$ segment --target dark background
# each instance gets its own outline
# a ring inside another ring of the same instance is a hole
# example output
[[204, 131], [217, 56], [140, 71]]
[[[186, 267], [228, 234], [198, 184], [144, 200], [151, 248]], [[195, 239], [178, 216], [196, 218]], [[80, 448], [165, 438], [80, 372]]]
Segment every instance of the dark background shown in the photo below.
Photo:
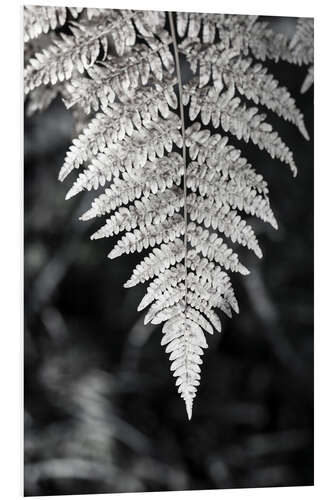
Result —
[[[307, 485], [313, 484], [313, 141], [306, 142], [296, 128], [267, 112], [268, 118], [292, 150], [300, 172], [294, 181], [287, 167], [249, 145], [232, 140], [267, 179], [271, 192], [271, 204], [279, 224], [279, 231], [252, 220], [264, 253], [262, 261], [241, 250], [243, 263], [252, 271], [248, 277], [231, 276], [240, 306], [240, 314], [229, 320], [223, 317], [223, 333], [208, 338], [209, 349], [205, 352], [201, 383], [195, 403], [192, 421], [188, 422], [183, 403], [176, 392], [167, 357], [160, 345], [160, 326], [143, 326], [143, 315], [135, 310], [144, 293], [143, 285], [128, 290], [122, 287], [141, 256], [125, 256], [113, 261], [105, 259], [114, 242], [110, 239], [90, 241], [89, 237], [101, 224], [79, 222], [78, 217], [88, 208], [92, 195], [88, 193], [65, 202], [64, 198], [73, 177], [62, 185], [56, 177], [74, 133], [72, 117], [59, 98], [45, 112], [25, 119], [25, 484], [25, 495], [39, 495]], [[313, 139], [313, 89], [303, 96], [298, 93], [307, 70], [285, 63], [268, 63], [268, 67], [290, 91], [304, 115], [309, 134]], [[279, 28], [290, 29], [291, 19], [276, 18]]]

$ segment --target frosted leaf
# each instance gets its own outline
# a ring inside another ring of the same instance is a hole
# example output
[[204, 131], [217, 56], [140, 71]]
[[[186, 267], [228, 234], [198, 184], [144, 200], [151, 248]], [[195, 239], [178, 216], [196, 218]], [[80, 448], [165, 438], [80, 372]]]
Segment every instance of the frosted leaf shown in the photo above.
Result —
[[158, 276], [170, 267], [182, 261], [184, 257], [184, 246], [182, 240], [176, 239], [175, 241], [167, 244], [162, 244], [160, 248], [156, 248], [136, 266], [129, 280], [123, 285], [126, 287], [132, 287], [139, 283], [142, 283], [156, 276]]
[[160, 192], [154, 195], [150, 195], [149, 198], [144, 197], [140, 200], [135, 200], [133, 204], [126, 207], [121, 207], [107, 220], [105, 225], [92, 235], [91, 239], [98, 239], [111, 236], [125, 230], [129, 231], [139, 226], [153, 224], [157, 224], [165, 221], [168, 216], [170, 217], [181, 209], [184, 203], [182, 190], [167, 189], [163, 192]]
[[190, 219], [199, 223], [203, 223], [206, 228], [211, 227], [215, 230], [217, 229], [231, 239], [233, 243], [237, 242], [242, 245], [247, 247], [251, 250], [253, 250], [258, 257], [261, 258], [262, 254], [253, 230], [238, 214], [237, 211], [230, 210], [230, 205], [226, 204], [221, 207], [218, 206], [213, 198], [204, 199], [197, 197], [194, 193], [188, 197], [188, 202], [190, 209]]
[[133, 201], [143, 195], [148, 198], [150, 193], [155, 193], [158, 191], [164, 191], [172, 186], [180, 184], [183, 171], [181, 156], [177, 153], [172, 153], [169, 156], [149, 162], [145, 162], [144, 167], [139, 169], [124, 171], [121, 178], [116, 176], [108, 189], [93, 201], [91, 209], [86, 212], [80, 219], [86, 220], [109, 213], [122, 205], [126, 205], [129, 201]]
[[[158, 114], [158, 110], [164, 118], [168, 118], [171, 114], [168, 106], [163, 94], [161, 96], [161, 88], [159, 84], [158, 86], [153, 86], [147, 91], [138, 92], [137, 101], [136, 103], [129, 101], [126, 105], [116, 104], [111, 104], [105, 108], [103, 113], [99, 113], [90, 122], [88, 126], [79, 137], [75, 139], [66, 156], [64, 164], [59, 175], [59, 180], [64, 180], [67, 176], [74, 168], [78, 168], [99, 152], [103, 153], [107, 147], [124, 140], [125, 135], [132, 136], [135, 129], [140, 131], [145, 123], [153, 120], [157, 122], [160, 120]], [[153, 117], [153, 109], [157, 109], [156, 110]]]
[[142, 128], [132, 133], [130, 138], [124, 136], [123, 140], [118, 143], [112, 143], [105, 147], [102, 153], [98, 153], [97, 157], [91, 163], [78, 177], [73, 186], [66, 196], [67, 200], [83, 190], [87, 190], [96, 189], [100, 186], [104, 186], [106, 182], [111, 180], [113, 176], [118, 177], [120, 172], [124, 172], [130, 168], [137, 169], [142, 167], [146, 164], [147, 160], [153, 162], [157, 157], [162, 158], [166, 152], [172, 151], [172, 144], [175, 143], [178, 147], [182, 145], [182, 138], [179, 132], [180, 124], [178, 117], [175, 115], [170, 115], [168, 119], [157, 121], [159, 122], [150, 121], [144, 122]]
[[192, 100], [193, 95], [195, 112], [192, 107], [192, 101], [190, 105], [190, 114], [192, 109], [192, 116], [194, 120], [200, 112], [202, 121], [206, 126], [211, 120], [213, 125], [216, 129], [220, 124], [224, 130], [233, 134], [240, 140], [243, 139], [246, 143], [250, 140], [261, 149], [265, 149], [269, 153], [272, 158], [278, 158], [279, 160], [288, 164], [294, 176], [297, 172], [292, 153], [279, 136], [265, 120], [266, 116], [258, 113], [258, 109], [254, 107], [248, 108], [242, 103], [240, 99], [234, 96], [234, 89], [233, 85], [229, 87], [228, 91], [219, 93], [212, 87], [199, 88], [196, 82], [186, 85], [184, 93], [185, 99]]
[[313, 65], [309, 67], [308, 72], [305, 79], [304, 80], [300, 91], [302, 92], [300, 93], [306, 93], [313, 84], [314, 82], [314, 67]]
[[50, 7], [34, 6], [24, 6], [24, 42], [26, 42], [39, 37], [39, 36], [64, 25], [67, 19], [67, 11], [69, 11], [74, 18], [78, 18], [79, 13], [84, 9], [80, 8]]
[[223, 266], [226, 270], [230, 270], [234, 272], [239, 272], [244, 275], [248, 274], [250, 272], [239, 261], [237, 254], [232, 251], [217, 234], [218, 233], [210, 233], [206, 230], [192, 222], [188, 226], [188, 235], [189, 241], [196, 252], [200, 253], [209, 260], [214, 260], [219, 264]]
[[85, 25], [84, 22], [78, 23], [72, 23], [71, 29], [73, 36], [66, 35], [62, 33], [54, 40], [54, 44], [45, 49], [41, 52], [35, 54], [24, 70], [25, 92], [28, 93], [35, 88], [50, 83], [54, 84], [60, 81], [67, 80], [71, 78], [75, 66], [81, 74], [95, 63], [100, 51], [100, 47], [107, 51], [107, 34], [113, 30], [115, 21], [114, 15], [111, 15], [103, 19], [102, 23], [90, 23]]
[[209, 82], [212, 74], [213, 84], [218, 93], [226, 86], [234, 85], [240, 94], [251, 100], [256, 104], [260, 104], [275, 112], [284, 119], [291, 122], [297, 126], [306, 139], [309, 139], [304, 123], [304, 117], [297, 107], [295, 101], [285, 87], [280, 86], [277, 80], [267, 72], [267, 69], [260, 64], [253, 64], [252, 58], [244, 58], [239, 56], [239, 51], [226, 47], [224, 43], [208, 45], [208, 49], [202, 50], [201, 43], [185, 41], [181, 46], [182, 50], [193, 69], [199, 66], [199, 87], [203, 87]]
[[[304, 137], [308, 138], [303, 116], [291, 95], [261, 63], [269, 59], [310, 66], [300, 91], [305, 92], [313, 82], [313, 19], [298, 19], [292, 39], [275, 31], [257, 16], [101, 9], [92, 8], [32, 7], [24, 8], [25, 26], [25, 87], [28, 113], [45, 109], [59, 94], [67, 108], [72, 108], [77, 136], [72, 141], [59, 175], [62, 181], [74, 170], [79, 169], [66, 198], [70, 198], [84, 190], [99, 190], [90, 208], [81, 217], [81, 221], [107, 216], [91, 238], [116, 237], [109, 257], [147, 250], [147, 254], [136, 266], [125, 285], [129, 287], [148, 282], [138, 310], [145, 310], [145, 322], [163, 326], [161, 343], [168, 355], [178, 391], [185, 403], [187, 414], [191, 419], [193, 402], [200, 384], [202, 356], [207, 345], [206, 335], [222, 329], [221, 319], [240, 311], [230, 277], [235, 271], [245, 275], [250, 271], [239, 261], [237, 244], [253, 251], [259, 257], [263, 256], [249, 215], [278, 227], [270, 203], [267, 181], [246, 158], [246, 144], [250, 141], [260, 150], [288, 165], [295, 176], [297, 171], [292, 152], [266, 118], [261, 108], [297, 126]], [[235, 137], [240, 143], [239, 149], [231, 144]], [[181, 59], [180, 69], [175, 64], [179, 52]], [[181, 74], [187, 63], [191, 71]], [[219, 131], [211, 134], [210, 124]], [[178, 37], [174, 36], [176, 18]]]
[[118, 242], [117, 244], [108, 256], [112, 259], [117, 257], [125, 253], [130, 253], [139, 252], [150, 247], [171, 241], [173, 241], [180, 236], [184, 234], [185, 229], [183, 217], [176, 213], [174, 216], [167, 219], [163, 222], [156, 224], [150, 224], [134, 230], [125, 234]]

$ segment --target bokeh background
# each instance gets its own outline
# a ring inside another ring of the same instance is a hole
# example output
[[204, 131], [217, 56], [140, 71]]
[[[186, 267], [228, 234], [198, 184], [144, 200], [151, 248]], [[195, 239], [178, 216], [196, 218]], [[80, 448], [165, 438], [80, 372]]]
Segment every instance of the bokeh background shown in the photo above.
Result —
[[[90, 241], [89, 237], [100, 224], [79, 222], [78, 217], [88, 208], [92, 193], [64, 202], [71, 181], [62, 184], [56, 179], [66, 152], [75, 133], [74, 119], [57, 98], [46, 112], [25, 118], [25, 200], [25, 495], [41, 495], [311, 485], [313, 481], [313, 140], [306, 142], [296, 129], [267, 112], [268, 118], [293, 150], [300, 175], [294, 180], [285, 165], [232, 138], [231, 142], [240, 148], [268, 181], [271, 192], [271, 204], [279, 223], [279, 232], [252, 219], [264, 252], [261, 262], [241, 248], [242, 260], [252, 272], [248, 277], [232, 276], [240, 307], [240, 314], [231, 320], [223, 317], [223, 333], [208, 338], [209, 347], [204, 356], [203, 375], [191, 422], [187, 421], [184, 405], [177, 395], [167, 357], [160, 346], [161, 335], [160, 326], [143, 326], [143, 315], [135, 310], [144, 292], [143, 285], [128, 290], [122, 287], [141, 256], [133, 255], [111, 261], [105, 258], [113, 244], [111, 239]], [[272, 63], [267, 65], [282, 84], [287, 86], [305, 116], [306, 126], [313, 139], [313, 89], [301, 96], [299, 92], [307, 68]], [[296, 20], [289, 18], [268, 18], [279, 31], [292, 32]]]

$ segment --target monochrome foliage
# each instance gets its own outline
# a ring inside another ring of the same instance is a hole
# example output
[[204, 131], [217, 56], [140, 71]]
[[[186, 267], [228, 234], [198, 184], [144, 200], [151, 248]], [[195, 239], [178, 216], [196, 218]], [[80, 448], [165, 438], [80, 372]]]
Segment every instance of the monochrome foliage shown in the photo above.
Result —
[[[232, 273], [249, 274], [248, 270], [228, 242], [248, 248], [260, 259], [263, 255], [255, 233], [245, 216], [257, 217], [277, 229], [277, 222], [270, 206], [267, 183], [249, 162], [242, 151], [231, 145], [232, 136], [246, 144], [250, 141], [262, 151], [286, 164], [294, 176], [298, 172], [292, 152], [259, 108], [264, 107], [297, 127], [305, 139], [309, 139], [303, 116], [290, 93], [265, 67], [265, 61], [270, 60], [308, 66], [308, 73], [300, 91], [306, 92], [313, 82], [313, 19], [299, 19], [292, 39], [276, 32], [255, 16], [113, 10], [30, 6], [24, 8], [25, 69], [24, 74], [28, 113], [46, 109], [59, 93], [66, 106], [80, 117], [79, 133], [68, 150], [58, 178], [63, 182], [75, 169], [81, 169], [67, 194], [66, 200], [85, 190], [102, 190], [80, 219], [85, 220], [106, 216], [103, 224], [90, 238], [95, 239], [120, 235], [109, 256], [112, 260], [122, 254], [147, 252], [124, 286], [129, 287], [150, 281], [137, 310], [147, 309], [144, 323], [163, 324], [161, 343], [169, 357], [179, 394], [184, 400], [189, 420], [200, 379], [202, 356], [208, 346], [206, 334], [221, 330], [221, 322], [215, 308], [230, 317], [239, 310], [230, 278]], [[191, 75], [184, 84], [181, 66], [189, 65]], [[213, 135], [207, 125], [218, 130]]]

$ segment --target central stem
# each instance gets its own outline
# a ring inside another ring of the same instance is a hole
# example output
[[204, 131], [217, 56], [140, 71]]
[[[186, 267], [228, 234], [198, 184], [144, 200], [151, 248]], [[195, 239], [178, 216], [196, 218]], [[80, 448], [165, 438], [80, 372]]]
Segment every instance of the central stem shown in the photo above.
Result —
[[184, 220], [185, 224], [184, 235], [184, 243], [185, 251], [184, 255], [185, 275], [185, 315], [187, 308], [187, 249], [188, 245], [187, 224], [188, 213], [187, 208], [187, 171], [186, 156], [185, 133], [185, 125], [184, 114], [183, 99], [182, 84], [178, 48], [172, 12], [168, 12], [168, 15], [173, 45], [175, 61], [179, 92], [179, 101], [181, 124], [182, 129], [183, 149], [184, 174], [183, 177], [184, 203]]
[[[173, 45], [175, 61], [179, 92], [179, 103], [181, 123], [183, 144], [183, 153], [184, 171], [183, 180], [184, 202], [184, 221], [185, 225], [184, 232], [184, 255], [185, 277], [184, 279], [185, 283], [185, 310], [184, 308], [185, 316], [185, 358], [186, 380], [187, 387], [189, 383], [188, 372], [188, 346], [187, 317], [186, 319], [187, 311], [187, 250], [188, 246], [187, 223], [188, 216], [187, 205], [187, 167], [186, 156], [185, 133], [185, 126], [184, 113], [183, 98], [181, 74], [180, 68], [178, 48], [172, 12], [168, 12], [168, 15]], [[185, 399], [186, 411], [190, 421], [192, 414], [192, 398], [187, 392]]]

